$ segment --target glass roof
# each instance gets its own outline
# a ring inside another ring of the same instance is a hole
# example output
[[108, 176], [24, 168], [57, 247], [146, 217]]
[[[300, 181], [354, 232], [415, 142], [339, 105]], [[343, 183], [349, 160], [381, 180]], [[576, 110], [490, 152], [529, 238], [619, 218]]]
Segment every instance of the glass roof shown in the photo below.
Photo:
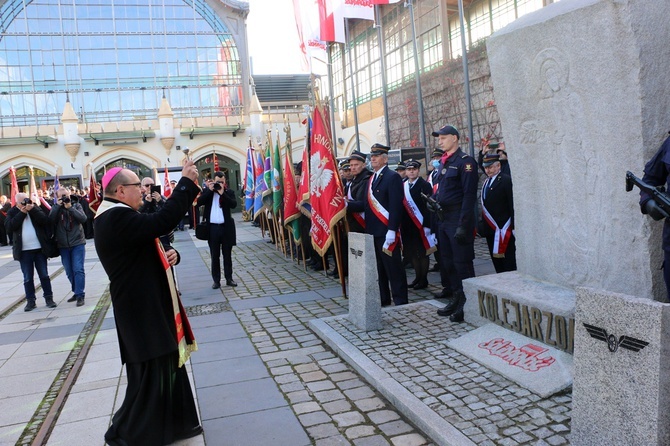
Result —
[[243, 97], [242, 67], [236, 43], [225, 24], [204, 0], [9, 0], [0, 7], [0, 126], [59, 124], [67, 95], [82, 123], [128, 120], [155, 119], [163, 93], [168, 98], [176, 118], [200, 116], [237, 116], [241, 114]]

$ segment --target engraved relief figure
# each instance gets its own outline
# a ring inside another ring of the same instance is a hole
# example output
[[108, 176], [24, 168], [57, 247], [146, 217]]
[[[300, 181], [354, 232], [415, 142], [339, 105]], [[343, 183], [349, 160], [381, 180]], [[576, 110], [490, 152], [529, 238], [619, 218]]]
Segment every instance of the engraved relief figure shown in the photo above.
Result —
[[551, 165], [555, 166], [548, 179], [552, 184], [556, 205], [552, 214], [552, 228], [557, 237], [556, 242], [564, 251], [565, 255], [556, 257], [555, 271], [571, 284], [583, 284], [590, 270], [589, 260], [591, 252], [588, 241], [590, 235], [588, 221], [574, 204], [595, 201], [593, 194], [596, 176], [591, 174], [596, 164], [596, 155], [585, 142], [587, 125], [581, 96], [571, 86], [569, 80], [570, 69], [567, 57], [558, 48], [547, 48], [538, 53], [533, 62], [533, 67], [539, 82], [537, 120], [539, 143], [550, 148]]

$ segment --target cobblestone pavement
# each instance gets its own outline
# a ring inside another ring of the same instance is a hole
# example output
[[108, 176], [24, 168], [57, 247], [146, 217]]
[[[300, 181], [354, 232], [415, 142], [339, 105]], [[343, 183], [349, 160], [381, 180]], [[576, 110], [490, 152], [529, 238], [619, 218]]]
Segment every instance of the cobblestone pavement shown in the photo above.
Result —
[[[224, 291], [228, 300], [235, 308], [235, 302], [257, 300], [259, 304], [235, 312], [264, 363], [311, 439], [317, 445], [345, 444], [364, 445], [415, 445], [432, 444], [430, 440], [409, 422], [384, 398], [309, 329], [309, 320], [344, 314], [348, 311], [347, 300], [342, 297], [338, 282], [321, 272], [315, 272], [286, 258], [264, 239], [239, 245], [234, 251], [235, 272], [240, 286]], [[478, 445], [560, 445], [569, 443], [571, 392], [543, 399], [446, 346], [446, 341], [476, 328], [468, 324], [452, 324], [436, 315], [434, 305], [396, 307], [384, 312], [384, 329], [368, 333], [359, 331], [344, 319], [330, 320], [328, 324], [382, 368], [395, 376], [397, 381]], [[292, 302], [282, 305], [263, 302], [263, 296], [271, 296], [279, 302], [281, 295], [308, 295], [316, 292], [330, 298]], [[415, 302], [431, 298], [440, 288], [435, 284], [428, 289], [410, 293], [410, 301]], [[485, 241], [479, 239], [476, 248], [477, 258], [489, 259]], [[431, 273], [431, 284], [439, 281], [438, 273]], [[203, 258], [208, 264], [208, 252], [201, 250]]]

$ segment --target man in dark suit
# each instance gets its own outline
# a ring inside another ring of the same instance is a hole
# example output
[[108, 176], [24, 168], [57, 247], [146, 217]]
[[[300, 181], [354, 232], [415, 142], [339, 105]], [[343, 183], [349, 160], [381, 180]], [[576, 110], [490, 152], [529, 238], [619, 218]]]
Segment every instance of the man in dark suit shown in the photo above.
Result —
[[429, 197], [432, 195], [432, 189], [429, 183], [419, 176], [420, 162], [410, 159], [405, 162], [407, 180], [403, 183], [404, 189], [404, 199], [403, 203], [406, 211], [403, 216], [401, 230], [404, 257], [410, 261], [414, 268], [416, 275], [415, 279], [407, 287], [422, 290], [428, 286], [427, 278], [429, 263], [428, 255], [435, 250], [435, 237], [430, 228], [430, 218], [425, 201], [422, 197], [422, 193]]
[[402, 264], [399, 231], [403, 213], [403, 185], [401, 177], [395, 172], [388, 168], [388, 152], [391, 148], [377, 143], [371, 147], [370, 158], [374, 172], [368, 184], [368, 192], [365, 201], [350, 201], [348, 205], [353, 212], [365, 211], [365, 221], [366, 233], [374, 236], [374, 242], [381, 300], [382, 306], [390, 306], [392, 298], [395, 305], [402, 305], [408, 303], [407, 284], [406, 274]]
[[122, 362], [126, 365], [127, 385], [125, 398], [105, 435], [106, 443], [112, 445], [140, 444], [145, 445], [161, 445], [198, 435], [202, 433], [187, 373], [183, 364], [197, 347], [186, 314], [181, 305], [170, 266], [175, 264], [178, 257], [173, 249], [166, 253], [158, 238], [174, 228], [198, 192], [197, 178], [198, 172], [192, 161], [187, 161], [182, 171], [183, 176], [170, 197], [159, 210], [150, 214], [138, 212], [143, 200], [140, 188], [141, 181], [133, 171], [116, 167], [108, 170], [102, 180], [104, 199], [96, 212], [94, 234], [96, 251], [110, 281], [110, 290]]
[[[345, 191], [345, 195], [348, 200], [364, 203], [367, 198], [369, 183], [369, 178], [373, 175], [366, 165], [367, 155], [355, 149], [349, 157], [350, 170], [352, 175], [352, 180], [346, 184]], [[348, 206], [346, 216], [350, 232], [365, 233], [365, 211], [355, 212]]]
[[483, 185], [481, 194], [482, 202], [482, 217], [478, 224], [478, 234], [486, 238], [493, 263], [497, 273], [516, 270], [514, 223], [514, 215], [512, 185], [511, 177], [501, 171], [502, 167], [498, 154], [486, 154], [483, 158], [482, 166], [489, 177]]
[[235, 223], [231, 215], [231, 210], [237, 206], [237, 201], [234, 191], [228, 188], [224, 173], [217, 170], [214, 174], [214, 180], [207, 180], [207, 189], [204, 189], [197, 202], [198, 206], [204, 205], [204, 220], [209, 226], [209, 236], [208, 241], [211, 257], [211, 272], [213, 280], [212, 289], [218, 289], [221, 285], [221, 278], [220, 251], [223, 255], [224, 273], [227, 286], [237, 287], [237, 283], [233, 280], [232, 249], [236, 244], [236, 230]]

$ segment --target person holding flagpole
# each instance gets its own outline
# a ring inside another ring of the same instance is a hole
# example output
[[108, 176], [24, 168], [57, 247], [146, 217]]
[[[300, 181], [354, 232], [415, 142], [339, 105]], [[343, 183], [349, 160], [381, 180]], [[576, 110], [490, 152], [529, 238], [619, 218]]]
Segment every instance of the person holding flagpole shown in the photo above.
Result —
[[101, 263], [110, 280], [110, 290], [122, 363], [126, 366], [127, 386], [124, 401], [112, 418], [111, 425], [105, 435], [105, 443], [112, 445], [162, 445], [199, 435], [202, 431], [189, 380], [184, 364], [197, 347], [185, 310], [181, 304], [171, 268], [179, 259], [175, 249], [165, 250], [158, 238], [175, 227], [199, 192], [198, 171], [192, 160], [186, 160], [182, 170], [182, 177], [168, 200], [154, 213], [138, 213], [143, 201], [140, 180], [132, 170], [115, 167], [108, 170], [102, 179], [104, 198], [95, 216], [95, 247]]
[[365, 232], [374, 236], [375, 253], [379, 280], [378, 282], [382, 307], [392, 304], [401, 305], [408, 303], [408, 287], [405, 269], [402, 264], [400, 241], [400, 224], [404, 213], [403, 199], [404, 195], [402, 179], [399, 174], [387, 168], [389, 147], [376, 142], [371, 148], [370, 157], [371, 165], [374, 171], [367, 185], [367, 195], [365, 201], [348, 201], [348, 208], [353, 212], [365, 212]]

